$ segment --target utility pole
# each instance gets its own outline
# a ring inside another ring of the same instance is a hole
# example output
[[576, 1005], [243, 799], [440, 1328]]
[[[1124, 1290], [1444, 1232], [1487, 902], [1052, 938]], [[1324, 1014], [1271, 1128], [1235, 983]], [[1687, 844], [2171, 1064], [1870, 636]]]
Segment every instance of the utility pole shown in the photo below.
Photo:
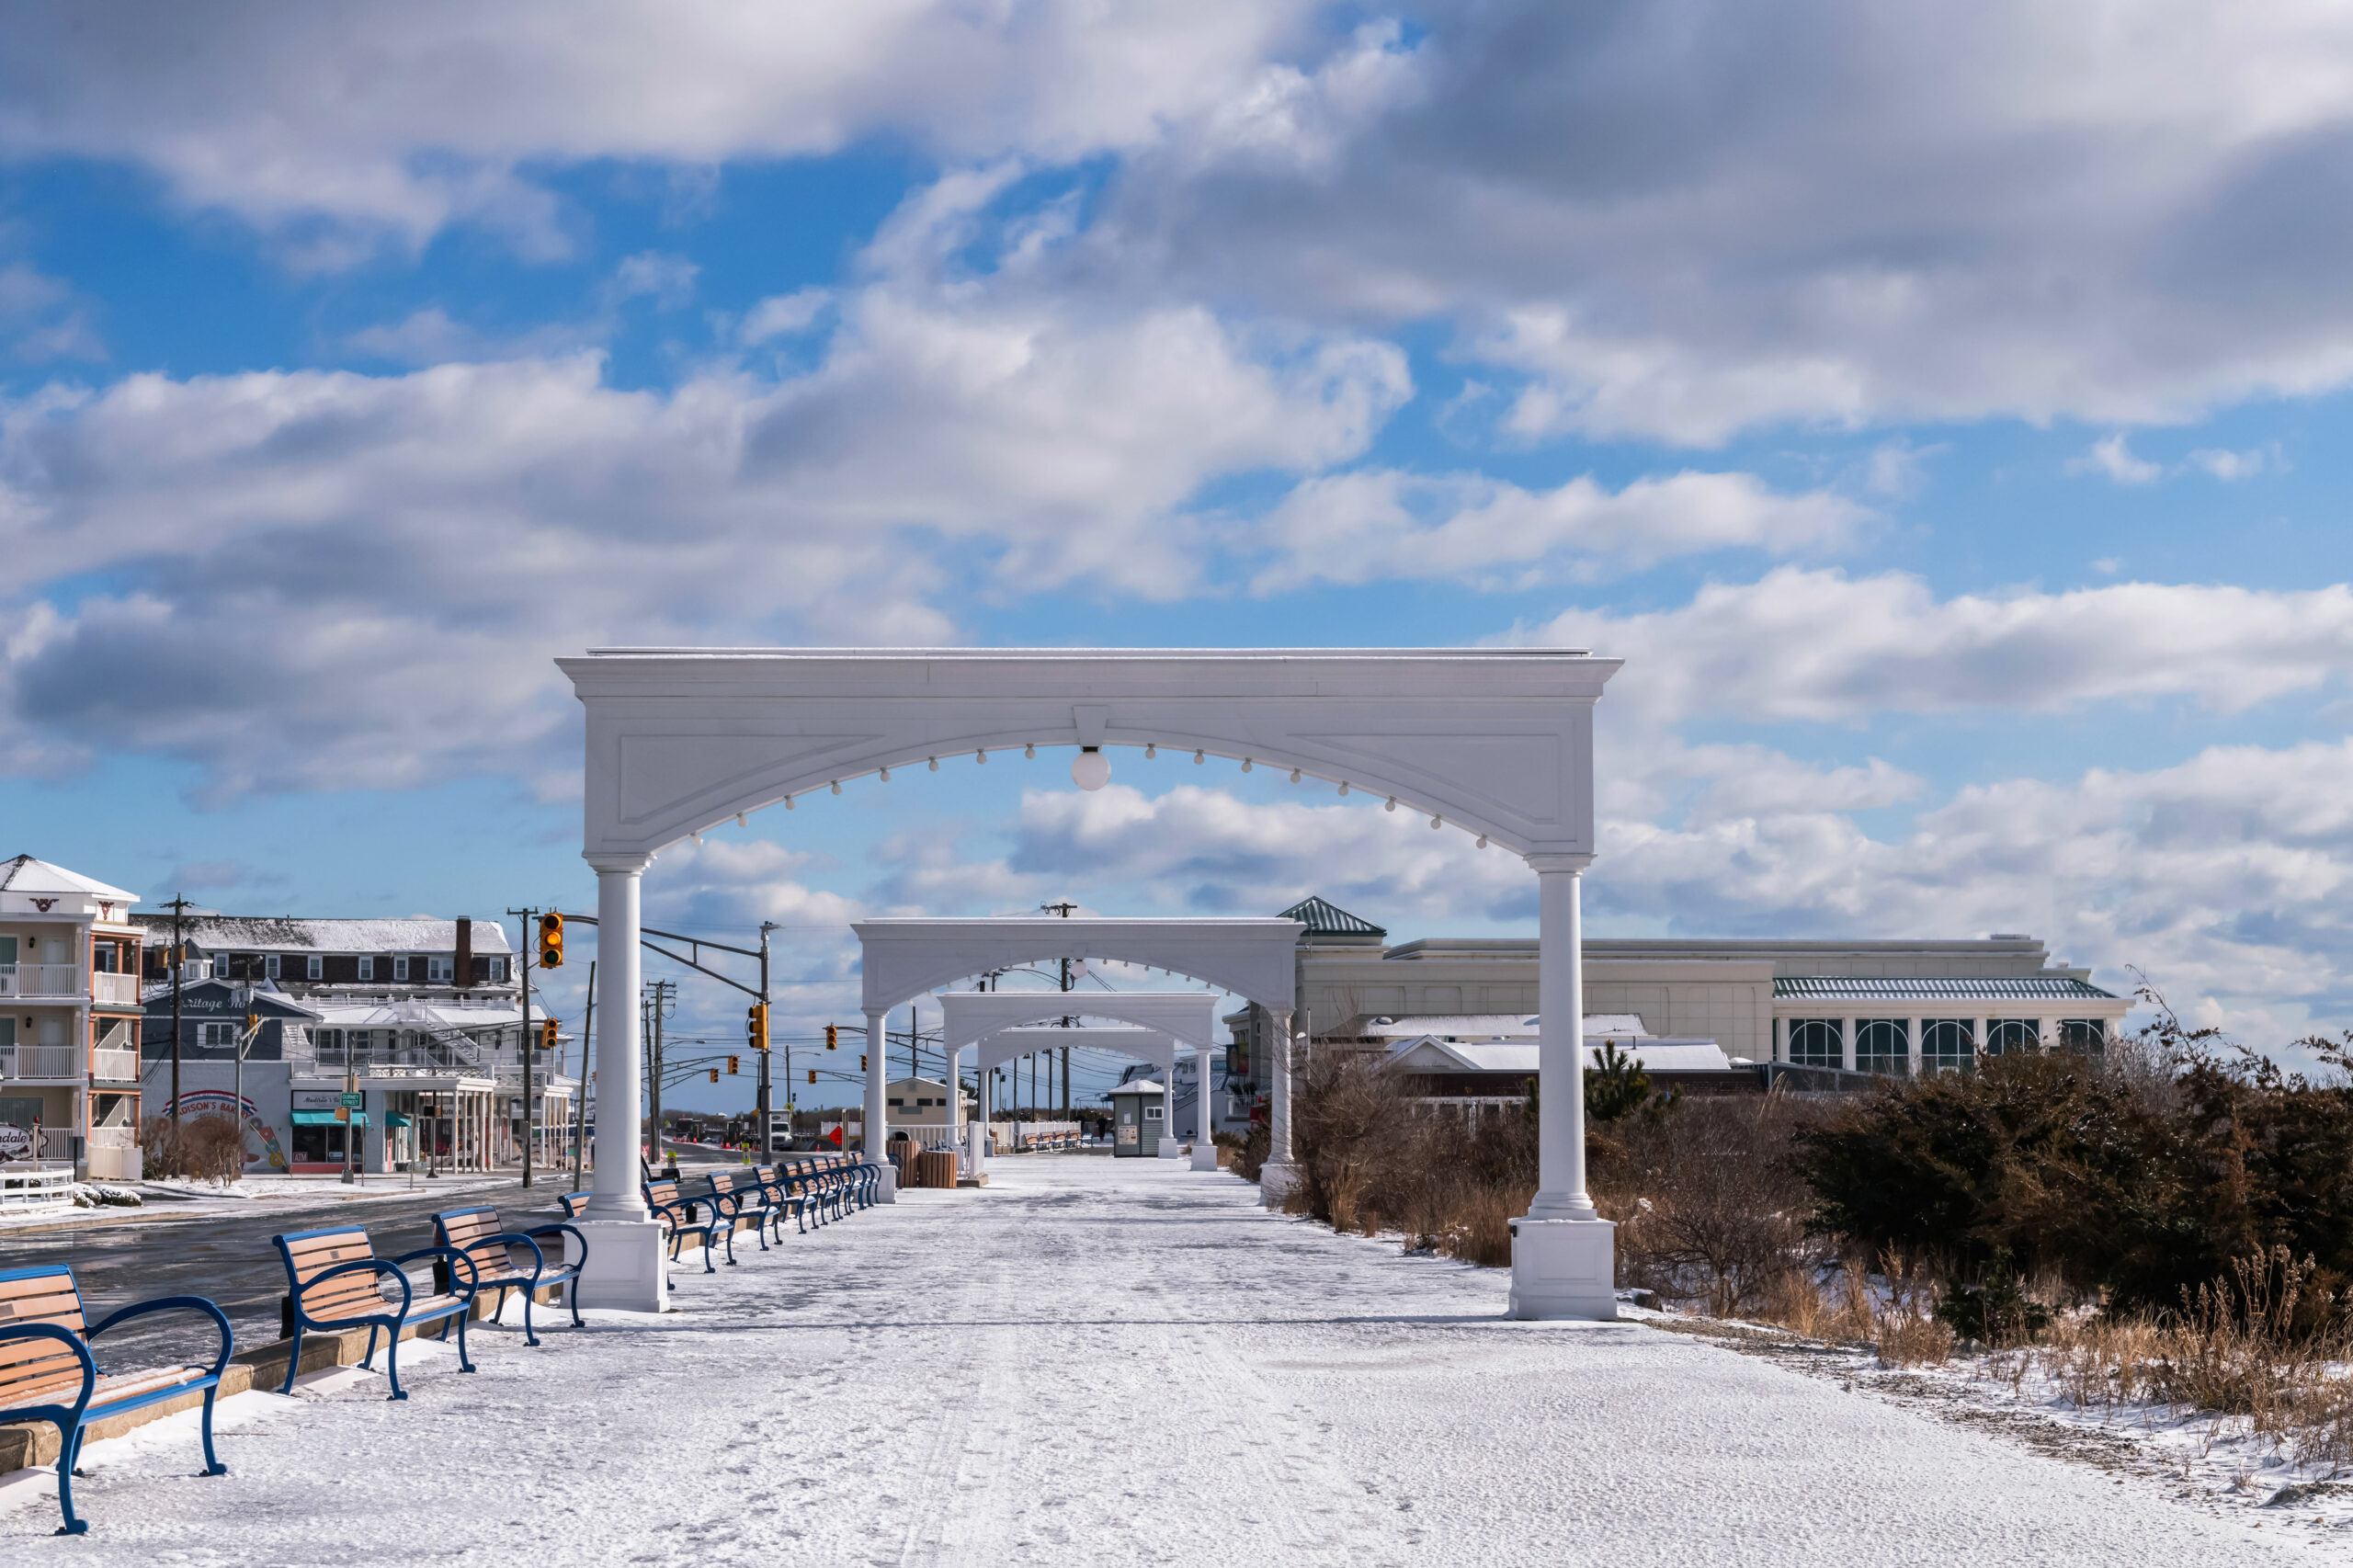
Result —
[[[1061, 1104], [1063, 1119], [1067, 1119], [1070, 1108], [1070, 1048], [1065, 1046], [1060, 1049], [1062, 1086]], [[1069, 919], [1077, 906], [1072, 901], [1064, 900], [1040, 905], [1041, 910], [1057, 913], [1062, 918]], [[1060, 961], [1060, 990], [1067, 994], [1073, 988], [1071, 960], [1065, 956]], [[1062, 1020], [1062, 1028], [1072, 1028], [1075, 1019], [1066, 1015]], [[1033, 1097], [1036, 1074], [1033, 1064], [1032, 1076]], [[1049, 1073], [1051, 1077], [1052, 1057], [1049, 1054]], [[1173, 1104], [1173, 1085], [1170, 1092]]]
[[524, 1127], [522, 1142], [522, 1187], [528, 1190], [532, 1185], [532, 1135], [534, 1125], [531, 1017], [531, 970], [537, 954], [533, 937], [537, 909], [508, 909], [507, 915], [520, 918], [521, 941], [518, 948], [520, 969], [521, 1028], [518, 1051], [522, 1066]]
[[183, 895], [177, 895], [165, 906], [173, 910], [173, 945], [169, 955], [172, 971], [171, 1113], [176, 1129], [181, 1120], [181, 1088], [182, 980], [185, 962], [183, 916], [189, 904]]
[[649, 1002], [650, 1026], [648, 1032], [650, 1058], [649, 1080], [653, 1166], [657, 1172], [665, 1168], [662, 1149], [662, 1082], [664, 1053], [664, 1021], [676, 988], [676, 982], [665, 979], [651, 983]]
[[[767, 1162], [770, 1142], [769, 1122], [772, 1102], [772, 1085], [770, 1043], [765, 1032], [770, 984], [770, 933], [778, 925], [765, 920], [760, 926], [758, 1002], [764, 1025], [763, 1037], [759, 1042], [756, 1099], [755, 1139], [758, 1155], [756, 1165]], [[790, 1077], [789, 1055], [787, 1064], [788, 1082]]]

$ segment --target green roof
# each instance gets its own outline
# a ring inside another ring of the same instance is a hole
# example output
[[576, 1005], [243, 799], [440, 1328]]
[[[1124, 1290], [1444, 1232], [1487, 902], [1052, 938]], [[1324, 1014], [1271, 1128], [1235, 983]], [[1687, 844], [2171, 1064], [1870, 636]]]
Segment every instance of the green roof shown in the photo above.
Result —
[[1307, 937], [1312, 938], [1321, 936], [1347, 936], [1381, 939], [1386, 937], [1386, 929], [1336, 907], [1319, 896], [1310, 896], [1281, 912], [1279, 917], [1302, 921], [1307, 927]]

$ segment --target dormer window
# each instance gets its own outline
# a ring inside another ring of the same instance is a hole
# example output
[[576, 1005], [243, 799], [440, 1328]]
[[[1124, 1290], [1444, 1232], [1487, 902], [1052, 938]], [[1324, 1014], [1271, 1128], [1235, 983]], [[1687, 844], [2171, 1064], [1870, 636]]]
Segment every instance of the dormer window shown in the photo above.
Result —
[[211, 961], [211, 979], [228, 980], [230, 968], [228, 956], [224, 954], [213, 955]]
[[266, 977], [272, 982], [280, 979], [280, 955], [271, 954], [266, 957]]
[[313, 954], [305, 958], [305, 979], [312, 981], [320, 981], [323, 977], [323, 956]]
[[392, 958], [393, 972], [392, 977], [395, 982], [407, 982], [410, 977], [410, 960], [405, 954]]
[[373, 956], [362, 956], [358, 959], [358, 979], [364, 982], [374, 981], [376, 961]]
[[435, 956], [427, 959], [427, 982], [438, 983], [454, 983], [454, 958]]

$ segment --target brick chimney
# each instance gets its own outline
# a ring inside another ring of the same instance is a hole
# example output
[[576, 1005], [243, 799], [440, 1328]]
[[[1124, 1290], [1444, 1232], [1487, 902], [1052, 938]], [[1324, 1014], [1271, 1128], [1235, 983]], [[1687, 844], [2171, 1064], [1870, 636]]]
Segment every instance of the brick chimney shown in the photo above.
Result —
[[453, 984], [460, 989], [471, 987], [472, 953], [472, 921], [469, 917], [460, 916], [455, 922], [456, 931], [455, 962], [453, 971]]

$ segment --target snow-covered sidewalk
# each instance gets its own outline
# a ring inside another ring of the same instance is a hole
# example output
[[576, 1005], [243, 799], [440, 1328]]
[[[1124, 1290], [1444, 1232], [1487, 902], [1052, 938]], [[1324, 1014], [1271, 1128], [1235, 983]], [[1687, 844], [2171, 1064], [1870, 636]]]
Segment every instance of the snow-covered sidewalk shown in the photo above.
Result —
[[244, 1395], [222, 1426], [227, 1477], [201, 1480], [185, 1420], [88, 1450], [78, 1495], [91, 1535], [43, 1545], [55, 1506], [18, 1481], [0, 1499], [0, 1558], [12, 1562], [456, 1562], [951, 1564], [1625, 1564], [2245, 1563], [2327, 1559], [2252, 1527], [2203, 1516], [2133, 1483], [2036, 1455], [1690, 1337], [1641, 1327], [1518, 1324], [1501, 1320], [1506, 1278], [1263, 1213], [1245, 1183], [1154, 1162], [1038, 1157], [995, 1161], [986, 1190], [917, 1191], [711, 1276], [681, 1267], [672, 1315], [594, 1314], [587, 1332], [551, 1326], [539, 1351], [486, 1324], [475, 1334], [479, 1376], [460, 1376], [452, 1355], [417, 1355], [407, 1404], [384, 1403], [370, 1381], [338, 1374], [292, 1400]]

